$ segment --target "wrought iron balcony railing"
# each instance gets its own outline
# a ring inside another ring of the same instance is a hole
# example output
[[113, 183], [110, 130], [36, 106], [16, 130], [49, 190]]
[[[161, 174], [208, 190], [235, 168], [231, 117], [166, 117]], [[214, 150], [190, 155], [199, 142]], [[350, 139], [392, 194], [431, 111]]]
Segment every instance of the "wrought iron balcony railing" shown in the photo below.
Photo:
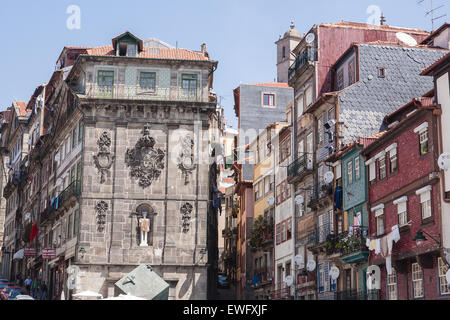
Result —
[[304, 229], [298, 232], [297, 233], [297, 245], [301, 245], [301, 246], [310, 244], [315, 244], [316, 242], [317, 235], [316, 228], [314, 227], [309, 227], [311, 228]]
[[291, 289], [284, 284], [283, 285], [279, 284], [278, 284], [272, 294], [272, 299], [275, 300], [290, 300], [291, 298]]
[[366, 291], [362, 290], [361, 291], [355, 290], [344, 290], [346, 291], [342, 291], [336, 292], [336, 300], [378, 300], [378, 290], [370, 290]]
[[80, 181], [75, 181], [71, 184], [63, 191], [56, 197], [53, 200], [50, 204], [49, 211], [48, 215], [49, 214], [50, 214], [61, 209], [62, 207], [66, 206], [69, 201], [72, 197], [78, 197], [81, 193], [81, 185]]
[[312, 48], [307, 48], [298, 56], [297, 57], [295, 61], [290, 68], [289, 67], [288, 74], [289, 80], [294, 77], [295, 73], [305, 65], [309, 62], [312, 62], [316, 60], [316, 51], [315, 49], [311, 47]]
[[349, 255], [361, 251], [366, 251], [368, 250], [365, 244], [366, 239], [368, 232], [368, 227], [349, 227], [352, 228], [348, 231], [343, 232], [333, 237], [329, 237], [327, 240], [328, 253], [339, 253], [343, 256]]
[[107, 86], [101, 86], [97, 84], [87, 84], [86, 87], [80, 94], [84, 94], [87, 98], [102, 99], [119, 99], [165, 101], [176, 101], [199, 102], [208, 102], [209, 97], [203, 95], [203, 91], [201, 88], [191, 89], [186, 89], [178, 87], [162, 87], [158, 86], [153, 88], [142, 88], [138, 85], [130, 85], [118, 84]]
[[288, 180], [292, 181], [296, 178], [300, 179], [305, 175], [313, 171], [313, 163], [311, 159], [305, 155], [304, 155], [295, 160], [295, 161], [288, 166], [287, 172]]

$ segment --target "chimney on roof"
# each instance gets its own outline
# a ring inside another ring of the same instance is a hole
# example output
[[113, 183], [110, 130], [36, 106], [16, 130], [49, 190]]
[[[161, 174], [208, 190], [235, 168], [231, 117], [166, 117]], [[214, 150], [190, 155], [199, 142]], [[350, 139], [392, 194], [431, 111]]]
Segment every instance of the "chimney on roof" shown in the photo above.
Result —
[[380, 25], [383, 26], [387, 25], [386, 23], [386, 19], [383, 13], [382, 12], [380, 19]]

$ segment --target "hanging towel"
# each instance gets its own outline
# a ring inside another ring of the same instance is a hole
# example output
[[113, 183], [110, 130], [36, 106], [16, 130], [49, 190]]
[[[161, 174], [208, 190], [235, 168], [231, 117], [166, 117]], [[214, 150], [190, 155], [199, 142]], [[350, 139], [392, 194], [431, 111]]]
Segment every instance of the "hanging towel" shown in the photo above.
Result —
[[369, 238], [366, 238], [366, 247], [368, 247], [370, 251], [370, 241], [371, 242]]
[[392, 256], [390, 255], [386, 257], [386, 266], [387, 274], [390, 275], [392, 274], [392, 258], [391, 260]]
[[375, 245], [375, 254], [379, 254], [381, 253], [381, 249], [380, 245], [381, 247], [380, 239], [376, 239], [375, 242], [376, 240]]
[[387, 236], [388, 253], [388, 256], [392, 254], [393, 241], [392, 237], [392, 233], [389, 233]]
[[397, 243], [400, 239], [400, 235], [398, 225], [394, 225], [392, 228], [392, 236], [393, 240]]
[[371, 251], [375, 250], [376, 244], [376, 240], [374, 239], [370, 241], [370, 245], [369, 250]]
[[384, 257], [388, 256], [388, 251], [387, 236], [385, 236], [380, 239], [380, 247], [382, 256]]

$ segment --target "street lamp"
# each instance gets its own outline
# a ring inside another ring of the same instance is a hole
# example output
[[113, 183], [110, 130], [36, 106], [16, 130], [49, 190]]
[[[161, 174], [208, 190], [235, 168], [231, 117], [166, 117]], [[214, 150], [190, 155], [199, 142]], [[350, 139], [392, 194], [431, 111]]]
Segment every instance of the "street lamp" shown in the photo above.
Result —
[[438, 244], [440, 245], [440, 242], [437, 240], [432, 236], [426, 232], [421, 229], [419, 229], [416, 234], [414, 238], [413, 239], [416, 243], [417, 247], [421, 247], [423, 245], [424, 241], [425, 241], [429, 240], [425, 237], [424, 233], [430, 237], [432, 239]]

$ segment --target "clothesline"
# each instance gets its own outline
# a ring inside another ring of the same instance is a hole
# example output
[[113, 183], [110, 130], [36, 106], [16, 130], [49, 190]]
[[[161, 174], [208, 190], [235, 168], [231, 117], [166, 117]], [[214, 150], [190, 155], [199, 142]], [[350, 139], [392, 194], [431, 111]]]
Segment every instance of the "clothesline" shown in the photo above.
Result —
[[386, 258], [386, 268], [388, 275], [392, 275], [392, 256], [393, 242], [397, 243], [400, 239], [400, 234], [398, 225], [394, 225], [391, 229], [391, 232], [387, 234], [380, 238], [371, 238], [367, 237], [366, 241], [366, 245], [369, 249], [370, 252], [375, 250], [375, 254], [381, 254], [382, 258]]

